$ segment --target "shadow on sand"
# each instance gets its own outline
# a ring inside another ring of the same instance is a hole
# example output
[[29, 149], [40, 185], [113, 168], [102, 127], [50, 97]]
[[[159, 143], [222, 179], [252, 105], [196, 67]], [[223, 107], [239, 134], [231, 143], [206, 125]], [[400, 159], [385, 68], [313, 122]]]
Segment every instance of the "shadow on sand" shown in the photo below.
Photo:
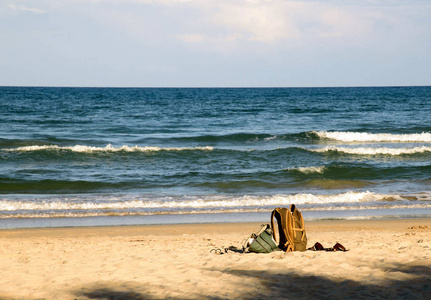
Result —
[[255, 292], [253, 298], [250, 294], [244, 296], [250, 298], [295, 299], [431, 299], [431, 267], [415, 266], [402, 269], [385, 269], [391, 272], [398, 271], [416, 276], [410, 280], [387, 280], [382, 285], [374, 284], [365, 284], [351, 280], [346, 280], [317, 276], [301, 276], [297, 274], [277, 274], [266, 272], [254, 272], [238, 270], [233, 270], [227, 271], [227, 273], [238, 276], [257, 277], [261, 282], [263, 291]]
[[[235, 298], [246, 299], [431, 299], [431, 268], [426, 266], [394, 266], [383, 270], [387, 272], [401, 272], [405, 274], [413, 275], [414, 278], [410, 280], [387, 280], [382, 285], [374, 284], [365, 284], [350, 280], [344, 280], [337, 278], [332, 278], [317, 276], [302, 276], [295, 273], [274, 273], [266, 271], [256, 271], [233, 269], [221, 271], [224, 273], [236, 276], [254, 278], [257, 282], [250, 290], [250, 292], [241, 296], [230, 297], [229, 295], [187, 295], [178, 298], [174, 297], [163, 297], [163, 299], [231, 299]], [[140, 292], [134, 291], [130, 288], [126, 291], [117, 290], [107, 287], [102, 287], [91, 289], [85, 289], [85, 292], [81, 292], [76, 295], [90, 299], [129, 299], [133, 300], [156, 299], [161, 299], [151, 295], [151, 290], [155, 291], [162, 288], [155, 286], [149, 286], [142, 282], [139, 286], [143, 288], [135, 288]], [[147, 286], [149, 294], [143, 294], [144, 286]], [[177, 291], [170, 291], [176, 294]]]
[[112, 300], [110, 299], [121, 300], [125, 299], [134, 300], [138, 300], [153, 299], [150, 297], [148, 297], [140, 293], [132, 291], [122, 291], [109, 288], [105, 287], [106, 288], [97, 288], [83, 292], [82, 292], [76, 295], [82, 297], [84, 297], [90, 299], [107, 299]]

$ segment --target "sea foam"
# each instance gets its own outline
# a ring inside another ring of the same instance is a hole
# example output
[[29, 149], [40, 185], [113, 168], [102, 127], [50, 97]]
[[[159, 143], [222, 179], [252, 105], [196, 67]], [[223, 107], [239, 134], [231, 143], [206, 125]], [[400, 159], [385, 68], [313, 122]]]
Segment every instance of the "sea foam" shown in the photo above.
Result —
[[425, 146], [416, 147], [412, 148], [392, 148], [382, 147], [378, 148], [366, 147], [359, 147], [353, 148], [345, 147], [330, 146], [317, 149], [309, 149], [310, 151], [323, 153], [325, 152], [329, 152], [333, 151], [343, 153], [357, 155], [392, 155], [397, 156], [395, 155], [417, 154], [431, 152], [431, 147]]
[[425, 132], [414, 134], [398, 134], [378, 133], [378, 134], [362, 132], [344, 132], [340, 131], [334, 132], [321, 131], [313, 132], [321, 138], [331, 139], [340, 141], [345, 142], [416, 142], [431, 143], [431, 133]]
[[290, 168], [287, 170], [291, 171], [295, 171], [300, 172], [305, 174], [309, 174], [316, 173], [323, 174], [326, 170], [327, 168], [324, 166], [319, 166], [315, 167], [302, 167]]
[[431, 194], [422, 194], [415, 197], [416, 201], [407, 200], [404, 196], [396, 194], [391, 195], [368, 192], [355, 192], [351, 191], [345, 193], [326, 195], [311, 194], [307, 193], [287, 195], [255, 196], [251, 195], [237, 197], [219, 196], [204, 196], [204, 198], [193, 197], [186, 199], [172, 199], [158, 200], [140, 199], [112, 198], [108, 199], [96, 197], [92, 199], [87, 197], [72, 199], [47, 199], [39, 201], [32, 198], [23, 200], [0, 199], [0, 219], [21, 217], [27, 218], [72, 217], [99, 216], [155, 215], [165, 214], [163, 215], [228, 213], [249, 212], [267, 212], [278, 206], [288, 206], [293, 203], [302, 205], [301, 209], [305, 211], [324, 210], [346, 210], [369, 209], [386, 207], [399, 208], [408, 208], [416, 206], [430, 209]]
[[81, 145], [69, 146], [46, 145], [38, 146], [28, 146], [20, 147], [12, 149], [3, 149], [7, 151], [29, 152], [33, 151], [54, 150], [66, 150], [74, 152], [88, 153], [99, 152], [147, 152], [170, 151], [190, 151], [195, 150], [210, 151], [214, 148], [209, 146], [205, 147], [164, 147], [142, 146], [130, 146], [124, 145], [120, 147], [113, 147], [110, 143], [106, 147], [98, 147]]
[[229, 197], [219, 196], [212, 196], [203, 198], [187, 199], [182, 199], [166, 201], [159, 200], [153, 201], [138, 199], [113, 199], [110, 201], [102, 201], [97, 199], [89, 200], [91, 199], [74, 201], [69, 199], [49, 201], [45, 200], [39, 201], [20, 201], [0, 200], [0, 211], [13, 211], [20, 210], [35, 211], [70, 210], [112, 210], [136, 208], [148, 209], [167, 208], [185, 209], [189, 208], [222, 208], [245, 207], [276, 206], [290, 205], [291, 203], [300, 204], [317, 204], [340, 203], [351, 203], [367, 201], [374, 201], [384, 197], [370, 192], [346, 192], [346, 193], [331, 195], [319, 195], [304, 193], [300, 194], [288, 195], [254, 196]]

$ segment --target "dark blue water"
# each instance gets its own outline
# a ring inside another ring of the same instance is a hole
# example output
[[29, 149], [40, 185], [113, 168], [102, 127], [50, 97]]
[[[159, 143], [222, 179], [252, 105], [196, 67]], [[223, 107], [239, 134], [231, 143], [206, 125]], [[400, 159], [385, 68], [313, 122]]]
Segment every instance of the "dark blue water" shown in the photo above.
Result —
[[431, 87], [331, 88], [262, 88], [254, 89], [116, 88], [64, 88], [0, 87], [0, 223], [24, 218], [28, 224], [61, 218], [64, 225], [100, 218], [107, 224], [147, 223], [158, 216], [161, 223], [181, 221], [188, 222], [211, 220], [246, 221], [256, 214], [265, 216], [276, 206], [298, 205], [308, 219], [337, 218], [410, 217], [431, 215]]

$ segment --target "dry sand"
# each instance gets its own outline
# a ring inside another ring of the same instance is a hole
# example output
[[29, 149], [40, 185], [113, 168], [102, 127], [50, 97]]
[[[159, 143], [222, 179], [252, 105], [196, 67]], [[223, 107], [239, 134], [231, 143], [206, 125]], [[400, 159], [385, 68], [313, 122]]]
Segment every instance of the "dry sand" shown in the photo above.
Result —
[[68, 228], [0, 230], [0, 299], [203, 299], [260, 299], [276, 298], [293, 299], [350, 299], [354, 298], [431, 299], [431, 219], [400, 219], [396, 220], [305, 222], [310, 247], [317, 241], [330, 248], [338, 241], [351, 251], [347, 252], [306, 252], [258, 254], [227, 253], [220, 255], [209, 252], [216, 247], [240, 246], [242, 241], [251, 233], [259, 230], [261, 224], [217, 224]]

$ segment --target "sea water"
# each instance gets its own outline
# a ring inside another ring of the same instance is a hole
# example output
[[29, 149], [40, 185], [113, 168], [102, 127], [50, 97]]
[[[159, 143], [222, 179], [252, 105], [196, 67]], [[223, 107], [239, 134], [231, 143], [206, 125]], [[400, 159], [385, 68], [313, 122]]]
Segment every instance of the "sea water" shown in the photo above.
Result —
[[78, 226], [181, 223], [269, 221], [271, 211], [276, 207], [296, 204], [307, 220], [431, 217], [431, 87], [289, 88], [76, 88], [0, 87], [0, 228], [54, 226]]

